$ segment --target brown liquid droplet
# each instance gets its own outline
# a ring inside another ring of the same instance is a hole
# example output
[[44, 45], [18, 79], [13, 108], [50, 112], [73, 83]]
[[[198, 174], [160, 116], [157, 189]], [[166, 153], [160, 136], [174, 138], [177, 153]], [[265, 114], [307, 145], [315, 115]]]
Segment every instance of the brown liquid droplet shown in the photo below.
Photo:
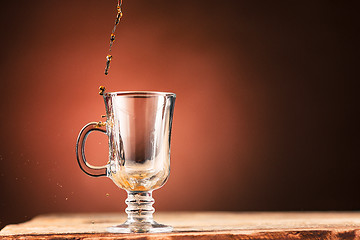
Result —
[[115, 24], [118, 25], [122, 16], [122, 12], [118, 12], [118, 13], [116, 17]]
[[99, 90], [99, 95], [103, 95], [105, 90], [105, 87], [104, 86], [100, 86], [99, 88], [100, 92]]
[[110, 63], [112, 58], [112, 54], [111, 56], [110, 54], [106, 56], [107, 62], [106, 61], [105, 75], [107, 75], [110, 67]]
[[110, 37], [110, 41], [111, 43], [115, 41], [115, 34], [112, 33]]

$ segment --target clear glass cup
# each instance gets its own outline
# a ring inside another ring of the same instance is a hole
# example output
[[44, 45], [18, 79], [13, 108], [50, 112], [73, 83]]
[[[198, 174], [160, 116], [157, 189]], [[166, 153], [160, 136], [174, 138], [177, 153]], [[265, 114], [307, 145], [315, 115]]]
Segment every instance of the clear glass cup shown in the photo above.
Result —
[[[90, 122], [81, 131], [78, 137], [76, 147], [77, 158], [80, 168], [87, 174], [94, 177], [107, 176], [119, 187], [127, 191], [128, 195], [126, 201], [128, 218], [126, 222], [120, 225], [107, 228], [108, 232], [119, 233], [146, 232], [156, 233], [172, 231], [172, 227], [156, 223], [153, 219], [154, 208], [151, 206], [154, 202], [152, 191], [164, 185], [170, 175], [170, 140], [174, 106], [176, 95], [172, 93], [154, 92], [110, 92], [103, 95], [105, 103], [107, 122]], [[87, 135], [93, 131], [99, 131], [105, 133], [109, 140], [109, 163], [104, 166], [93, 166], [86, 161], [84, 148]]]

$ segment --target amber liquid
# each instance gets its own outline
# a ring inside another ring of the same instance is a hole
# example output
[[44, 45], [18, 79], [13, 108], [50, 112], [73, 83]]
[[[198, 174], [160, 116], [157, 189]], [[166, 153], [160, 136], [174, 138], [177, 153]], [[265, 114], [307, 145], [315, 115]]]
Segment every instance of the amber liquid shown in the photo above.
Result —
[[106, 60], [105, 75], [108, 75], [110, 66], [110, 63], [112, 59], [112, 55], [110, 54], [112, 49], [113, 44], [115, 40], [115, 34], [116, 28], [119, 23], [122, 16], [122, 9], [121, 11], [122, 0], [118, 0], [117, 7], [117, 13], [115, 21], [115, 25], [114, 26], [111, 34], [110, 37], [109, 53], [106, 57]]
[[[107, 56], [106, 57], [106, 61], [105, 72], [104, 70], [105, 75], [108, 75], [111, 61], [113, 56], [111, 54], [113, 44], [115, 40], [115, 33], [117, 26], [119, 23], [122, 16], [122, 10], [121, 8], [122, 4], [122, 0], [118, 0], [117, 5], [117, 13], [114, 26], [111, 34], [110, 37], [109, 52]], [[99, 89], [99, 95], [103, 95], [105, 91], [105, 87], [104, 86], [100, 86]]]
[[112, 173], [111, 177], [115, 184], [121, 188], [130, 191], [147, 191], [154, 190], [163, 186], [167, 179], [168, 173], [164, 170], [156, 171], [158, 172], [153, 171], [149, 171], [145, 172], [141, 171], [129, 171], [125, 169], [120, 170], [115, 173]]

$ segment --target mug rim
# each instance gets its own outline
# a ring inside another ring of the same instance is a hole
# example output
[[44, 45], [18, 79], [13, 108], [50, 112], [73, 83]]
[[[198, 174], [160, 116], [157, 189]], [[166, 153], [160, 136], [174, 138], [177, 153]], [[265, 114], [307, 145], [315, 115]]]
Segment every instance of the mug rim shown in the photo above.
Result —
[[176, 94], [174, 93], [168, 92], [150, 91], [119, 91], [117, 92], [104, 92], [103, 94], [104, 98], [106, 96], [148, 96], [146, 97], [153, 96], [161, 96], [172, 97], [176, 98]]

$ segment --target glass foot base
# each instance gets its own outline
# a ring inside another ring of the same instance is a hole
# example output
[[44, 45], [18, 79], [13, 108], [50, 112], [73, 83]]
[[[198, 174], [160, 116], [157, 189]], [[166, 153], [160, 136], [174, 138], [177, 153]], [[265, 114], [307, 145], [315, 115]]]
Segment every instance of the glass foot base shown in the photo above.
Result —
[[111, 233], [161, 233], [170, 232], [174, 229], [171, 226], [160, 224], [154, 221], [150, 222], [142, 222], [138, 223], [138, 222], [134, 223], [130, 223], [126, 222], [123, 224], [107, 228], [107, 231]]

